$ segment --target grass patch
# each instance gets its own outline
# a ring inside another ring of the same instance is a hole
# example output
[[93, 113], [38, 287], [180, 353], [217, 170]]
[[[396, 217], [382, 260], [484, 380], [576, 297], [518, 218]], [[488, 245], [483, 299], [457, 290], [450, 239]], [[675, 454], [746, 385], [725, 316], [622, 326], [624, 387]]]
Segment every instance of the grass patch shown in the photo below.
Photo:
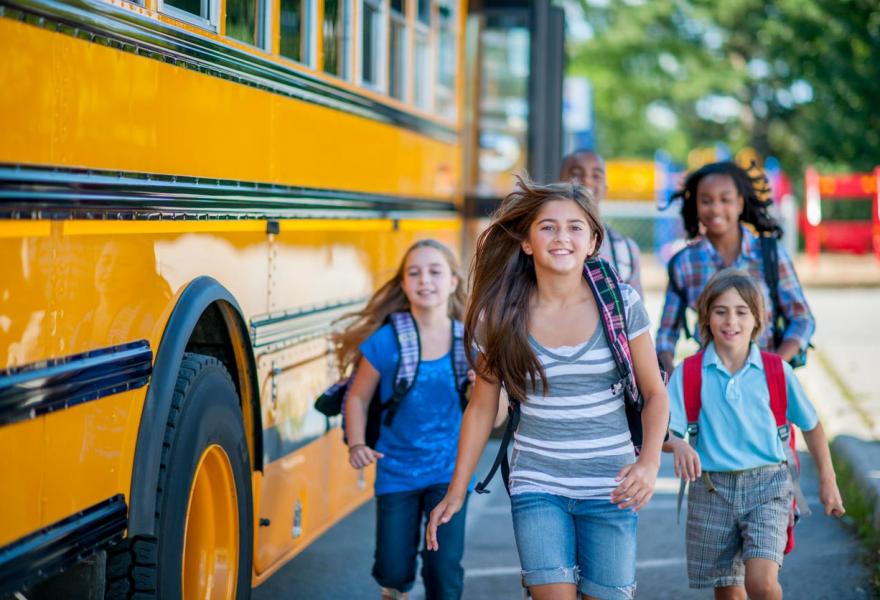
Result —
[[822, 351], [817, 349], [814, 353], [827, 374], [833, 381], [841, 395], [850, 405], [869, 428], [873, 431], [875, 424], [870, 414], [865, 410], [856, 394], [853, 392], [846, 381], [828, 358]]
[[869, 569], [869, 579], [875, 597], [880, 597], [880, 533], [874, 529], [873, 522], [874, 506], [856, 482], [853, 470], [850, 464], [836, 453], [832, 452], [832, 456], [839, 487], [847, 513], [845, 517], [846, 521], [852, 525], [866, 549], [866, 563]]

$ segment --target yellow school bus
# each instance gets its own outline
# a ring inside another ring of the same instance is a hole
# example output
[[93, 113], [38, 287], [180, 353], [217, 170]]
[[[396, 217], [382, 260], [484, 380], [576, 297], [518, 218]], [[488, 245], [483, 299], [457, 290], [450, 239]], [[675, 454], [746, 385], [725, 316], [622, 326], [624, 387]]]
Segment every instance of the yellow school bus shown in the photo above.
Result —
[[337, 422], [313, 410], [313, 399], [337, 376], [327, 341], [332, 322], [359, 305], [395, 267], [405, 247], [426, 236], [460, 249], [465, 213], [465, 117], [463, 72], [468, 2], [447, 0], [0, 0], [0, 373], [0, 595], [90, 597], [125, 598], [245, 598], [260, 583], [372, 494], [372, 473], [350, 469]]

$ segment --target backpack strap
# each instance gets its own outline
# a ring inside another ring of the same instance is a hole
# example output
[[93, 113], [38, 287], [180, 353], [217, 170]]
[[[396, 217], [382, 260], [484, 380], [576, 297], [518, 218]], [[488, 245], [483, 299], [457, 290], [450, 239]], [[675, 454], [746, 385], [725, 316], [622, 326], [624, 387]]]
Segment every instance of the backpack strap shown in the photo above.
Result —
[[773, 329], [773, 337], [774, 347], [778, 348], [781, 344], [785, 329], [784, 316], [782, 312], [779, 294], [779, 263], [777, 241], [776, 236], [765, 234], [759, 236], [761, 246], [762, 262], [764, 278], [769, 290], [772, 310], [771, 324]]
[[[621, 280], [628, 281], [631, 279], [633, 272], [633, 254], [629, 245], [625, 237], [615, 230], [605, 224], [605, 232], [609, 242], [609, 247], [611, 251], [612, 265], [617, 271]], [[623, 269], [620, 260], [620, 251], [623, 250], [626, 254], [628, 262], [624, 263], [626, 270]]]
[[784, 448], [787, 465], [791, 475], [796, 505], [801, 514], [808, 516], [811, 512], [799, 482], [799, 462], [795, 450], [795, 441], [793, 429], [787, 418], [787, 384], [781, 357], [775, 353], [761, 352], [765, 375], [770, 398], [770, 406], [773, 413], [778, 434]]
[[[695, 449], [699, 431], [698, 419], [701, 408], [701, 397], [703, 350], [685, 359], [682, 364], [683, 395], [687, 425], [687, 433], [689, 444]], [[677, 499], [677, 522], [679, 522], [682, 503], [687, 484], [686, 480], [681, 478]]]
[[460, 405], [463, 412], [467, 403], [467, 389], [470, 383], [468, 375], [470, 368], [467, 358], [467, 354], [464, 345], [464, 325], [459, 320], [452, 319], [452, 347], [451, 354], [454, 377], [456, 386], [459, 396]]
[[611, 388], [614, 395], [623, 391], [628, 423], [636, 453], [640, 450], [642, 440], [641, 413], [643, 402], [636, 383], [628, 337], [624, 299], [620, 288], [618, 275], [604, 259], [596, 258], [586, 262], [584, 266], [584, 275], [594, 295], [603, 329], [620, 378]]
[[624, 390], [627, 402], [638, 403], [640, 399], [633, 369], [626, 324], [625, 301], [622, 295], [617, 275], [606, 261], [598, 258], [585, 262], [584, 275], [589, 284], [598, 305], [600, 318], [620, 379], [613, 388], [615, 393]]
[[683, 255], [689, 248], [686, 246], [673, 255], [667, 264], [667, 276], [669, 288], [679, 299], [679, 310], [676, 319], [677, 322], [684, 332], [686, 339], [693, 339], [694, 337], [688, 326], [686, 315], [688, 304], [688, 297], [685, 289], [680, 286], [675, 278], [675, 268]]
[[481, 494], [486, 494], [491, 492], [486, 488], [493, 478], [499, 467], [501, 468], [503, 481], [508, 494], [510, 496], [509, 478], [510, 468], [507, 449], [515, 431], [519, 423], [521, 413], [519, 401], [511, 398], [509, 400], [507, 424], [496, 457], [490, 470], [486, 477], [475, 486], [476, 493]]
[[399, 358], [393, 384], [392, 397], [381, 406], [384, 413], [384, 424], [389, 427], [392, 423], [400, 403], [415, 383], [419, 367], [421, 351], [418, 326], [409, 311], [390, 313], [388, 320], [391, 324], [398, 344]]

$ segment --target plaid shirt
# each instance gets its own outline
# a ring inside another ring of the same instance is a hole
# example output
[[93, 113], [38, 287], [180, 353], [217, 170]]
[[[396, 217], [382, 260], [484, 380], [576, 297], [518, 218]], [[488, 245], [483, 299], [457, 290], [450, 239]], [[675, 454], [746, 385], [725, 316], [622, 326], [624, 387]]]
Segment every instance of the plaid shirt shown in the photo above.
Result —
[[[697, 299], [712, 275], [724, 268], [722, 258], [708, 239], [699, 237], [671, 259], [670, 275], [681, 290], [685, 291], [688, 307], [695, 309]], [[815, 331], [815, 321], [798, 280], [791, 260], [782, 245], [778, 245], [779, 282], [778, 291], [781, 308], [788, 323], [782, 339], [796, 341], [801, 349], [805, 349]], [[764, 296], [768, 324], [772, 323], [772, 305], [768, 286], [765, 282], [760, 240], [741, 224], [742, 238], [741, 251], [731, 266], [749, 273], [759, 284]], [[682, 324], [679, 322], [681, 299], [672, 286], [668, 285], [665, 297], [665, 303], [660, 325], [657, 333], [656, 348], [658, 352], [667, 351], [674, 353]], [[774, 351], [772, 325], [764, 329], [757, 341], [762, 350]], [[694, 336], [699, 340], [699, 331], [695, 326]]]

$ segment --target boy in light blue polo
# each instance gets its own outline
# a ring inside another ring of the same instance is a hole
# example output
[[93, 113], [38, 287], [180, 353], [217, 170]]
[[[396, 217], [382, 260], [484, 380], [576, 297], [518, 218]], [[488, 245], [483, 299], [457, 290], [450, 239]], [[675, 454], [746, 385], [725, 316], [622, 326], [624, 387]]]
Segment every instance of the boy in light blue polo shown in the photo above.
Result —
[[[782, 599], [778, 576], [784, 554], [794, 487], [786, 461], [786, 449], [778, 431], [771, 405], [763, 358], [755, 342], [764, 320], [763, 294], [746, 272], [726, 268], [709, 280], [697, 303], [701, 339], [709, 341], [702, 355], [698, 433], [693, 447], [683, 439], [688, 427], [684, 397], [683, 367], [679, 364], [669, 384], [671, 437], [663, 449], [674, 453], [675, 475], [690, 481], [686, 541], [689, 583], [692, 588], [714, 588], [715, 599], [756, 600]], [[819, 473], [820, 485], [819, 497], [827, 515], [841, 516], [844, 512], [825, 435], [815, 410], [787, 363], [782, 363], [787, 393], [787, 420], [801, 429]]]
[[[703, 470], [710, 472], [737, 471], [778, 464], [786, 460], [785, 449], [778, 433], [771, 407], [760, 350], [756, 344], [750, 345], [745, 365], [735, 374], [730, 374], [716, 353], [713, 341], [704, 350], [701, 397], [705, 399], [717, 399], [723, 401], [704, 401], [701, 408], [696, 448]], [[788, 398], [788, 420], [804, 432], [813, 430], [819, 423], [818, 415], [788, 363], [783, 362], [786, 378]], [[682, 368], [677, 368], [674, 372], [669, 384], [670, 404], [670, 431], [682, 439], [687, 430], [687, 421], [684, 408]], [[739, 424], [751, 424], [746, 428]]]

